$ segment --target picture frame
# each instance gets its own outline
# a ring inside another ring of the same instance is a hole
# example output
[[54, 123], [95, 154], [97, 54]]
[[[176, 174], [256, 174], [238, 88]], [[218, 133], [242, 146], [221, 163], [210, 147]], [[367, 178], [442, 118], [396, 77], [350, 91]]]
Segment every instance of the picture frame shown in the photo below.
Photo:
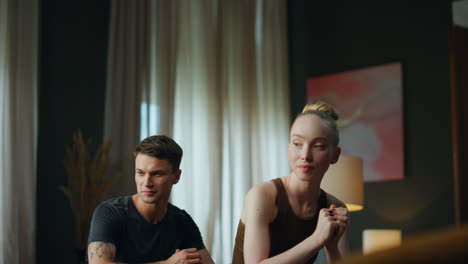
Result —
[[334, 106], [338, 111], [340, 118], [337, 122], [340, 135], [340, 146], [344, 155], [356, 156], [363, 159], [364, 182], [374, 182], [404, 179], [404, 159], [403, 94], [403, 66], [401, 62], [391, 62], [391, 63], [309, 78], [307, 82], [307, 98], [308, 102], [324, 101]]

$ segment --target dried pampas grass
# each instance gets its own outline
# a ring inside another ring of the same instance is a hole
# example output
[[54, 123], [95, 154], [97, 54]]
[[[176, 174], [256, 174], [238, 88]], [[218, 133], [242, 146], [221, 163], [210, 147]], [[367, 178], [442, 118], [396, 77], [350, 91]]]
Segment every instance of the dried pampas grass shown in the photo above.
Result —
[[67, 146], [64, 160], [64, 166], [66, 170], [68, 178], [68, 186], [60, 185], [59, 188], [65, 195], [68, 199], [75, 219], [76, 237], [75, 243], [78, 249], [85, 249], [87, 244], [87, 238], [90, 227], [91, 220], [94, 210], [98, 204], [108, 197], [106, 196], [115, 182], [121, 177], [121, 173], [117, 173], [111, 177], [107, 175], [109, 166], [109, 153], [111, 145], [110, 141], [100, 145], [93, 158], [89, 153], [88, 148], [89, 143], [85, 143], [80, 130], [73, 134], [73, 144], [71, 147]]

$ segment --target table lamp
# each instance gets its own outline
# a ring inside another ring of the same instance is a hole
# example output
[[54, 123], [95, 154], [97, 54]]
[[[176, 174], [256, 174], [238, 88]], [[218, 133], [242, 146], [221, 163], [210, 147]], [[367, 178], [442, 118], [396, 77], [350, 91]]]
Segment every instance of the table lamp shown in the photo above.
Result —
[[345, 155], [341, 155], [337, 163], [330, 165], [322, 180], [321, 188], [344, 202], [350, 212], [362, 210], [363, 208], [363, 162], [361, 158]]
[[401, 231], [397, 229], [367, 229], [363, 231], [363, 253], [368, 254], [377, 251], [397, 247], [401, 245], [402, 238]]

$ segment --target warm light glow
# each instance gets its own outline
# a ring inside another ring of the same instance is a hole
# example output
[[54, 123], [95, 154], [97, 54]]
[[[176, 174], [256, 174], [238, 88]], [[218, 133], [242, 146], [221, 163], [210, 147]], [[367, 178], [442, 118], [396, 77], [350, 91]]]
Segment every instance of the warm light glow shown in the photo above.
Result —
[[321, 184], [321, 188], [346, 203], [349, 212], [363, 210], [363, 162], [360, 158], [352, 156], [341, 155], [337, 163], [331, 165], [325, 174]]
[[402, 238], [400, 230], [394, 229], [368, 229], [363, 231], [363, 253], [366, 254], [381, 250], [400, 246]]

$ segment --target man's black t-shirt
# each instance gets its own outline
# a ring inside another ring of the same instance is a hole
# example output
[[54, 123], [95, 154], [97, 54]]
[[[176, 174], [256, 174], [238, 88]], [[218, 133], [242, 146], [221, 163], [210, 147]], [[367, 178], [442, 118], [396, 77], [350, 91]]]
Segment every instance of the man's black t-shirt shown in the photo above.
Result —
[[133, 203], [131, 196], [124, 196], [110, 199], [101, 203], [95, 210], [88, 239], [88, 245], [92, 242], [102, 242], [114, 244], [116, 248], [116, 262], [135, 263], [142, 263], [166, 260], [174, 254], [177, 249], [196, 248], [200, 250], [205, 248], [201, 235], [198, 228], [188, 213], [169, 203], [166, 216], [158, 224], [152, 224], [146, 221], [138, 211]]

